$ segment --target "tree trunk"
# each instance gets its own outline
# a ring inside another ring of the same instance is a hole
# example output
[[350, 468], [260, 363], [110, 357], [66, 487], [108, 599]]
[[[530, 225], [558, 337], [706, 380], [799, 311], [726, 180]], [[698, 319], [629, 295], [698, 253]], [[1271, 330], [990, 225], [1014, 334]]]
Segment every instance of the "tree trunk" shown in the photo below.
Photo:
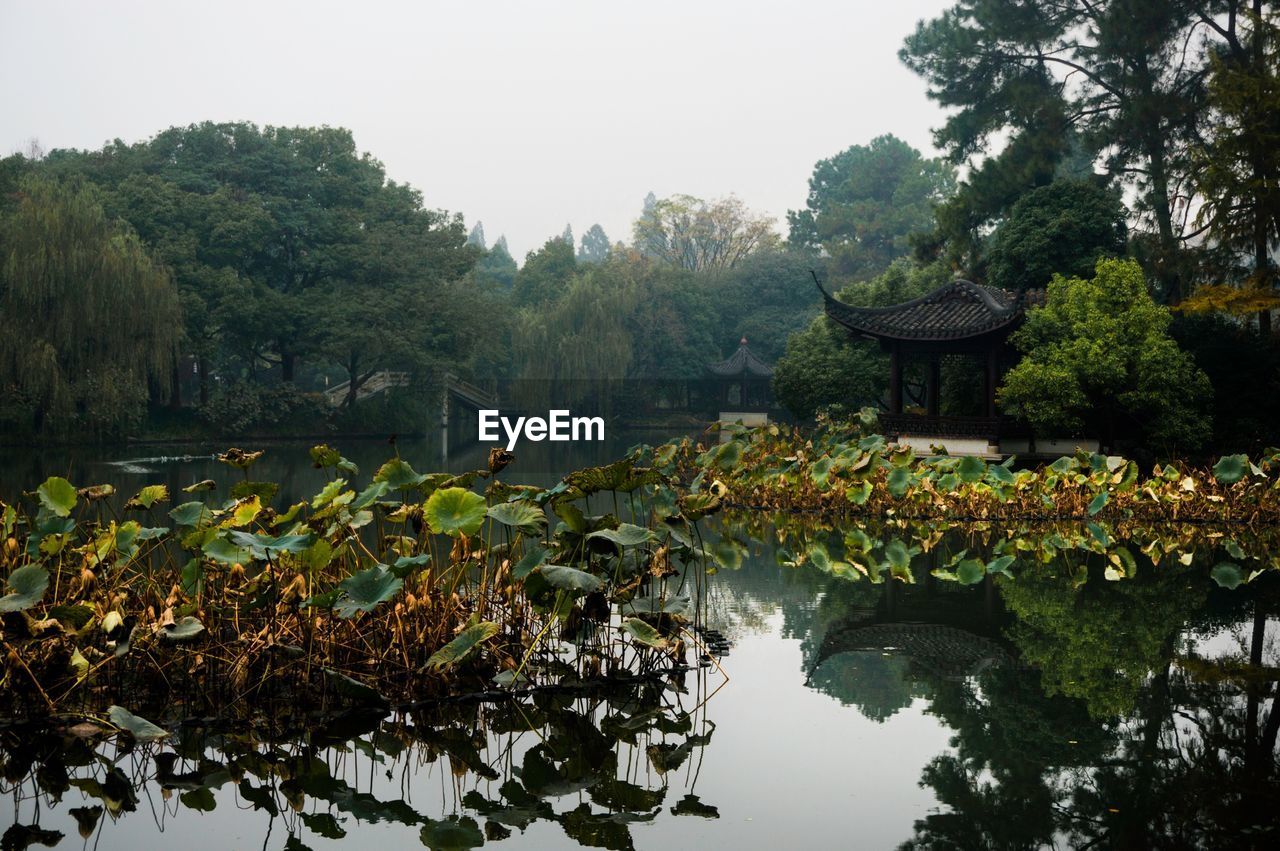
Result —
[[197, 358], [197, 366], [199, 373], [199, 396], [201, 406], [206, 406], [209, 401], [209, 382], [207, 362], [203, 355]]
[[359, 363], [357, 357], [353, 355], [348, 360], [347, 368], [348, 376], [348, 386], [346, 398], [344, 402], [344, 406], [346, 410], [352, 410], [357, 402], [357, 395], [359, 387], [358, 374]]
[[291, 383], [295, 381], [296, 355], [290, 352], [282, 350], [280, 354], [281, 359], [282, 377], [282, 381]]
[[174, 364], [171, 373], [171, 388], [169, 402], [170, 409], [175, 410], [180, 409], [182, 405], [181, 382], [181, 370], [179, 362]]

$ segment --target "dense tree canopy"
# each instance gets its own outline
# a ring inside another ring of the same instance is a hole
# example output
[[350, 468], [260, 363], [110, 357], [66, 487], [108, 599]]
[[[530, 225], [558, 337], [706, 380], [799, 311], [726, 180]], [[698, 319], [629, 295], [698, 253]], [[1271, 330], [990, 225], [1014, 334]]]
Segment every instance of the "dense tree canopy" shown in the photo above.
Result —
[[1088, 181], [1063, 180], [1028, 192], [1012, 208], [1008, 217], [994, 233], [988, 252], [986, 280], [991, 285], [1017, 291], [1045, 286], [1055, 273], [1070, 277], [1085, 277], [1091, 274], [1099, 258], [1124, 255], [1126, 233], [1125, 210], [1118, 195]]
[[175, 359], [180, 325], [178, 295], [167, 270], [153, 259], [130, 227], [107, 216], [94, 189], [77, 180], [60, 181], [32, 174], [18, 182], [18, 202], [0, 218], [0, 401], [11, 427], [67, 434], [86, 432], [109, 436], [137, 423], [145, 411], [150, 387], [166, 385]]
[[[1188, 283], [1180, 274], [1176, 256], [1186, 236], [1187, 205], [1178, 203], [1191, 164], [1190, 152], [1203, 116], [1205, 51], [1213, 48], [1227, 29], [1212, 18], [1220, 10], [1191, 3], [1149, 3], [1126, 0], [1079, 0], [1050, 4], [1010, 0], [961, 0], [937, 19], [921, 23], [900, 53], [905, 62], [929, 81], [931, 96], [953, 111], [935, 139], [959, 163], [986, 153], [997, 138], [1010, 137], [995, 166], [975, 176], [1006, 181], [1011, 174], [1019, 193], [1051, 181], [1075, 141], [1110, 174], [1135, 190], [1136, 212], [1153, 239], [1150, 269], [1168, 300], [1181, 299]], [[975, 228], [1003, 209], [990, 205], [964, 223]], [[1240, 3], [1232, 1], [1229, 23], [1234, 28]]]
[[[107, 189], [107, 207], [133, 224], [141, 236], [174, 271], [183, 299], [187, 345], [205, 358], [220, 352], [222, 362], [210, 365], [225, 370], [239, 360], [251, 374], [263, 366], [279, 365], [282, 379], [293, 381], [300, 357], [333, 358], [332, 334], [344, 330], [342, 312], [310, 310], [317, 300], [353, 307], [373, 288], [395, 289], [412, 283], [429, 289], [464, 275], [481, 252], [468, 244], [461, 218], [425, 208], [419, 191], [387, 180], [381, 163], [356, 149], [351, 133], [343, 129], [266, 127], [252, 125], [206, 123], [164, 131], [148, 141], [129, 146], [116, 142], [99, 152], [54, 152], [48, 166], [57, 172], [80, 172]], [[389, 312], [379, 316], [393, 321], [395, 297], [367, 297], [363, 305], [382, 304]]]
[[1120, 434], [1142, 435], [1153, 448], [1197, 448], [1208, 438], [1211, 425], [1207, 407], [1213, 392], [1205, 375], [1169, 335], [1170, 313], [1151, 299], [1140, 267], [1133, 261], [1101, 260], [1092, 279], [1055, 277], [1049, 286], [1046, 306], [1030, 311], [1026, 322], [1012, 338], [1025, 357], [1008, 373], [998, 395], [1006, 411], [1023, 417], [1043, 436], [1076, 435], [1087, 429], [1109, 442]]
[[1215, 280], [1197, 306], [1218, 307], [1236, 315], [1257, 310], [1264, 333], [1271, 329], [1271, 311], [1280, 305], [1280, 280], [1273, 255], [1280, 244], [1280, 29], [1273, 19], [1246, 16], [1242, 32], [1227, 31], [1227, 47], [1213, 58], [1207, 105], [1213, 118], [1202, 144], [1194, 151], [1195, 178], [1203, 203], [1198, 218], [1217, 244], [1250, 259], [1237, 289], [1225, 288]]
[[908, 253], [911, 234], [931, 229], [934, 207], [954, 190], [954, 169], [943, 161], [924, 158], [921, 153], [893, 135], [874, 138], [868, 145], [854, 145], [834, 156], [817, 162], [810, 180], [806, 209], [788, 212], [791, 245], [822, 250], [828, 254], [830, 274], [838, 277], [867, 278], [880, 273], [895, 259]]

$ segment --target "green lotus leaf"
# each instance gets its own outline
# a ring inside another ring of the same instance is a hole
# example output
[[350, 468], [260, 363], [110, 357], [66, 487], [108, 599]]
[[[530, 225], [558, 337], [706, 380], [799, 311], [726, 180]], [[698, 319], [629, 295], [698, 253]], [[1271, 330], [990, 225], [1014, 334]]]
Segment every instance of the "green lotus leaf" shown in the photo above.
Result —
[[403, 581], [380, 564], [353, 574], [342, 581], [338, 587], [342, 594], [333, 605], [334, 612], [341, 618], [350, 618], [360, 613], [370, 611], [379, 605], [392, 599], [403, 588]]
[[486, 516], [487, 507], [482, 497], [466, 489], [458, 487], [438, 489], [428, 498], [424, 508], [424, 515], [432, 531], [437, 534], [444, 534], [454, 537], [474, 535], [481, 527]]
[[178, 506], [170, 511], [169, 515], [178, 526], [189, 527], [196, 527], [207, 511], [203, 502], [197, 501], [191, 501]]
[[427, 476], [416, 472], [408, 463], [401, 459], [397, 458], [385, 463], [375, 474], [372, 480], [376, 483], [385, 483], [391, 490], [403, 490], [417, 487], [427, 480]]
[[133, 714], [126, 709], [117, 705], [112, 705], [108, 710], [108, 719], [112, 725], [131, 734], [135, 740], [141, 743], [158, 741], [169, 737], [170, 733], [144, 718]]
[[653, 540], [654, 536], [651, 531], [643, 527], [627, 523], [622, 523], [615, 529], [602, 529], [591, 533], [585, 536], [589, 539], [602, 539], [607, 540], [621, 547], [634, 546]]
[[9, 594], [0, 599], [0, 613], [17, 612], [26, 610], [36, 605], [42, 598], [49, 584], [50, 578], [49, 572], [39, 565], [27, 565], [12, 572], [8, 579]]
[[47, 510], [60, 517], [67, 517], [77, 501], [77, 489], [64, 478], [54, 476], [49, 478], [37, 488], [37, 494], [41, 503]]
[[491, 638], [499, 632], [500, 628], [498, 624], [491, 622], [480, 622], [468, 626], [449, 642], [431, 655], [426, 664], [429, 669], [438, 670], [455, 666], [464, 660], [483, 642]]
[[638, 618], [628, 618], [623, 621], [621, 628], [633, 641], [653, 648], [662, 649], [668, 646], [667, 640], [661, 636], [655, 628], [645, 621]]
[[969, 585], [976, 584], [982, 581], [986, 573], [986, 567], [984, 563], [977, 559], [964, 559], [957, 567], [955, 574], [958, 581], [962, 584]]
[[544, 564], [538, 569], [538, 573], [553, 587], [580, 593], [587, 593], [599, 590], [603, 587], [603, 579], [576, 568], [560, 565]]
[[526, 502], [506, 502], [489, 507], [487, 511], [488, 516], [498, 522], [531, 535], [538, 535], [546, 524], [546, 517], [542, 509]]
[[1235, 589], [1246, 581], [1242, 570], [1238, 565], [1228, 562], [1223, 562], [1215, 566], [1211, 571], [1210, 576], [1219, 586], [1229, 589]]
[[959, 461], [956, 471], [962, 482], [971, 483], [981, 481], [986, 475], [989, 466], [984, 460], [975, 456], [964, 456]]
[[1222, 456], [1212, 469], [1215, 479], [1224, 484], [1232, 484], [1239, 481], [1246, 475], [1250, 468], [1248, 456], [1242, 454]]

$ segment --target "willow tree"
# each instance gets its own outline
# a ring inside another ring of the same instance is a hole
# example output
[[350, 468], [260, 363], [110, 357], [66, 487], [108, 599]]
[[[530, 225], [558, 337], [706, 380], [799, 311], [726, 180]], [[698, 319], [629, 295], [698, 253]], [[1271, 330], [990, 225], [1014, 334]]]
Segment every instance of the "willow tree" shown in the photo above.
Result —
[[18, 202], [0, 223], [0, 392], [6, 413], [30, 416], [29, 425], [37, 432], [93, 431], [100, 436], [116, 432], [138, 421], [145, 412], [150, 387], [167, 385], [181, 324], [177, 294], [166, 269], [152, 260], [134, 233], [107, 216], [92, 189], [80, 181], [59, 182], [32, 175], [21, 181]]
[[523, 367], [518, 371], [517, 404], [523, 408], [593, 406], [592, 415], [605, 413], [612, 389], [627, 376], [633, 357], [634, 342], [628, 326], [636, 301], [634, 292], [628, 289], [620, 291], [593, 270], [573, 278], [563, 296], [550, 306], [525, 308], [521, 311], [512, 342], [513, 361]]

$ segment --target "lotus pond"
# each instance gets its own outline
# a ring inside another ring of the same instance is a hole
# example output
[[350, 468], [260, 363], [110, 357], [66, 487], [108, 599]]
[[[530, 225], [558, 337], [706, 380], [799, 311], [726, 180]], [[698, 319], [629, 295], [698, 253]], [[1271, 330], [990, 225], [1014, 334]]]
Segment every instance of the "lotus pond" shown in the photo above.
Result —
[[[801, 492], [754, 479], [750, 509], [716, 488], [715, 464], [731, 488], [743, 456], [760, 471], [759, 448], [713, 449], [701, 483], [683, 472], [668, 504], [640, 461], [554, 490], [567, 474], [626, 456], [627, 445], [530, 446], [496, 476], [409, 482], [413, 470], [484, 471], [490, 462], [478, 449], [446, 459], [429, 444], [342, 446], [345, 457], [315, 457], [308, 446], [274, 446], [244, 469], [213, 459], [214, 448], [84, 457], [23, 455], [7, 459], [0, 501], [54, 514], [60, 495], [37, 490], [53, 476], [82, 487], [111, 484], [113, 495], [78, 494], [75, 533], [45, 530], [47, 585], [28, 607], [8, 582], [0, 753], [3, 848], [601, 847], [606, 848], [1274, 848], [1280, 792], [1280, 601], [1274, 525], [1125, 515], [1127, 466], [1061, 469], [1080, 491], [1070, 505], [1111, 504], [1082, 518], [950, 518], [823, 511], [830, 476], [855, 475], [866, 454], [808, 449]], [[454, 487], [489, 496], [481, 527], [455, 535], [421, 497]], [[1158, 497], [1198, 492], [1240, 506], [1239, 492], [1177, 470], [1163, 485], [1143, 474]], [[889, 453], [885, 476], [866, 487], [868, 504], [914, 496], [888, 479], [905, 466]], [[560, 565], [598, 578], [548, 570], [547, 587], [517, 587], [510, 575], [537, 549], [546, 555], [523, 578]], [[491, 510], [496, 502], [545, 508], [546, 525], [515, 509]], [[306, 567], [319, 539], [332, 544], [325, 567]], [[386, 585], [340, 585], [338, 578], [367, 571]], [[394, 451], [405, 461], [376, 488], [375, 475]], [[158, 549], [168, 535], [188, 539], [181, 559]], [[125, 507], [155, 484], [166, 485], [165, 499]], [[455, 641], [484, 622], [496, 629], [464, 648]], [[64, 578], [53, 562], [75, 550], [75, 571]], [[241, 525], [234, 515], [256, 496], [260, 511]], [[422, 503], [421, 529], [400, 504]], [[83, 604], [88, 620], [52, 609]], [[936, 480], [913, 467], [921, 494]], [[269, 495], [242, 482], [278, 483]], [[199, 500], [199, 515], [171, 514]], [[21, 556], [6, 553], [5, 577]], [[983, 469], [994, 488], [1005, 476]]]

